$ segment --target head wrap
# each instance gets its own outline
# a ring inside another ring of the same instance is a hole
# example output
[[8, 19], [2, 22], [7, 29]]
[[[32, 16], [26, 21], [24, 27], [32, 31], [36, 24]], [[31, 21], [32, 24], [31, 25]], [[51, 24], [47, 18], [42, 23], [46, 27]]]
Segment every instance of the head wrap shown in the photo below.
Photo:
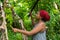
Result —
[[48, 12], [44, 10], [40, 10], [39, 12], [41, 17], [46, 21], [49, 21], [50, 19], [49, 13]]

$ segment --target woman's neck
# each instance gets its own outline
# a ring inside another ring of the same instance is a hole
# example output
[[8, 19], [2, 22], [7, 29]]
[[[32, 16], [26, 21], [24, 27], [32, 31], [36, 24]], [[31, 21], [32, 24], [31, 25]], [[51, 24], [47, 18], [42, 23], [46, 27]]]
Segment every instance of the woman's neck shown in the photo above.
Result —
[[44, 21], [41, 20], [36, 20], [36, 23], [40, 23]]
[[37, 22], [40, 23], [44, 21], [40, 20]]

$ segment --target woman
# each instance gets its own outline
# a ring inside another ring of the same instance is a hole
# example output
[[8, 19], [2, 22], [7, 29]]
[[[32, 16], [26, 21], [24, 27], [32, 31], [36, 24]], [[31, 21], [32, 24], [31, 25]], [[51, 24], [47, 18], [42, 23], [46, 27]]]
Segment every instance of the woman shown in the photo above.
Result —
[[18, 32], [22, 33], [26, 35], [32, 35], [33, 36], [33, 40], [46, 40], [46, 27], [45, 22], [46, 22], [50, 20], [50, 16], [49, 16], [47, 11], [43, 10], [40, 10], [36, 15], [36, 17], [38, 21], [34, 28], [30, 31], [27, 31], [14, 28], [13, 29], [14, 32]]

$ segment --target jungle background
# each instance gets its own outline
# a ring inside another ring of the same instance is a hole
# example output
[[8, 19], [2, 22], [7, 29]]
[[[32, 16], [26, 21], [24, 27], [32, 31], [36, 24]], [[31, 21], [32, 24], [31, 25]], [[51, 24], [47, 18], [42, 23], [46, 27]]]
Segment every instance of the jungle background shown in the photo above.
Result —
[[[37, 4], [36, 5], [36, 6], [32, 12], [33, 18], [35, 13], [36, 14], [38, 10], [43, 10], [41, 9], [48, 11], [50, 16], [50, 21], [48, 22], [46, 22], [47, 27], [48, 27], [47, 31], [47, 35], [45, 36], [47, 36], [47, 40], [60, 40], [60, 0], [39, 0]], [[9, 4], [12, 4], [10, 5], [14, 7], [14, 10], [19, 17], [21, 17], [21, 18], [23, 21], [25, 29], [29, 31], [33, 28], [32, 24], [31, 17], [28, 16], [28, 15], [30, 12], [33, 6], [36, 1], [37, 0], [9, 0]], [[4, 10], [6, 15], [6, 19], [8, 32], [8, 36], [9, 40], [23, 40], [21, 33], [14, 33], [11, 28], [12, 27], [9, 27], [13, 25], [13, 21], [14, 21], [12, 17], [12, 13], [10, 8], [6, 7]], [[14, 26], [20, 27], [18, 22], [18, 18], [16, 16], [15, 18], [17, 22], [18, 23]], [[28, 40], [32, 40], [32, 36], [28, 36]], [[0, 1], [1, 2], [2, 1], [3, 3], [3, 0]]]

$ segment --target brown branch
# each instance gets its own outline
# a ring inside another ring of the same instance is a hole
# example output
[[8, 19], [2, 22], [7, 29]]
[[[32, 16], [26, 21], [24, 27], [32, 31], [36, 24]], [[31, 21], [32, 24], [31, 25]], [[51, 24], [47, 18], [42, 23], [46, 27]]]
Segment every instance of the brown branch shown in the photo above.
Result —
[[35, 4], [32, 5], [34, 5], [31, 10], [30, 13], [31, 18], [32, 22], [33, 27], [35, 23], [34, 24], [34, 20], [32, 16], [32, 12], [35, 7], [37, 4], [39, 0], [36, 0]]
[[[18, 22], [19, 21], [20, 24], [21, 22], [21, 26], [23, 30], [26, 30], [24, 27], [22, 19], [15, 13], [13, 7], [11, 7], [12, 15], [13, 19], [16, 20], [13, 18], [17, 16], [19, 18]], [[22, 34], [23, 38], [23, 40], [28, 40], [28, 37], [26, 35]]]

